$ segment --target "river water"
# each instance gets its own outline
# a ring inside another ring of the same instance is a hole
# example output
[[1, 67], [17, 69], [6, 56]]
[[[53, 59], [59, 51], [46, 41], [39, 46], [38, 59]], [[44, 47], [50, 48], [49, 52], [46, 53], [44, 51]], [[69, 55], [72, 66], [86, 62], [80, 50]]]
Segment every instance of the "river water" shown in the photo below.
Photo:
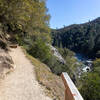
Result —
[[83, 63], [82, 64], [79, 69], [80, 73], [84, 72], [88, 72], [92, 70], [92, 61], [93, 63], [92, 59], [90, 59], [84, 55], [79, 53], [76, 53], [75, 57], [78, 61], [79, 62]]
[[77, 60], [83, 62], [89, 60], [89, 58], [84, 55], [80, 53], [76, 53], [75, 58], [76, 56]]

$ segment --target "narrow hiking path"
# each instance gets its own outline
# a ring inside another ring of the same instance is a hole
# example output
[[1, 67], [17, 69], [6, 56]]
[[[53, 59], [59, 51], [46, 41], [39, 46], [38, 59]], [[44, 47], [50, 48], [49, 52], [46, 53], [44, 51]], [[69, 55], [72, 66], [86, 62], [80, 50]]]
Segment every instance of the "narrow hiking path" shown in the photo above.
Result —
[[42, 88], [38, 83], [35, 77], [34, 68], [34, 67], [30, 62], [25, 56], [23, 52], [20, 47], [19, 47], [15, 49], [11, 49], [11, 52], [9, 53], [13, 60], [16, 66], [15, 70], [9, 74], [8, 75], [0, 84], [0, 100], [51, 100], [50, 98], [45, 95]]

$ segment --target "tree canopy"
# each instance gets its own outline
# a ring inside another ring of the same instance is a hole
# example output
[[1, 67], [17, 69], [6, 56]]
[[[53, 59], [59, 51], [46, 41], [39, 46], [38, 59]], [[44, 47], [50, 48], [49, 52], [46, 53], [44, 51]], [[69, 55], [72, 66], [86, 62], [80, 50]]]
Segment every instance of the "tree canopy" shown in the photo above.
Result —
[[83, 24], [76, 24], [66, 27], [60, 29], [56, 29], [52, 30], [53, 45], [56, 46], [65, 48], [63, 47], [65, 47], [70, 49], [76, 52], [80, 52], [85, 54], [86, 55], [94, 57], [94, 56], [96, 57], [100, 57], [100, 51], [99, 53], [100, 47], [100, 18], [98, 18], [90, 22]]
[[85, 100], [99, 100], [100, 98], [100, 59], [96, 59], [93, 64], [93, 69], [94, 67], [93, 71], [84, 76], [82, 80], [84, 80], [82, 82], [82, 86], [80, 90], [80, 92], [81, 92], [83, 97], [84, 97]]
[[9, 26], [8, 28], [14, 31], [18, 30], [18, 29], [22, 31], [31, 35], [36, 35], [34, 34], [39, 35], [37, 34], [42, 35], [40, 34], [47, 36], [47, 34], [50, 30], [48, 26], [49, 26], [49, 20], [50, 16], [51, 15], [47, 14], [47, 9], [45, 4], [45, 0], [0, 0], [0, 21], [3, 23], [8, 25]]

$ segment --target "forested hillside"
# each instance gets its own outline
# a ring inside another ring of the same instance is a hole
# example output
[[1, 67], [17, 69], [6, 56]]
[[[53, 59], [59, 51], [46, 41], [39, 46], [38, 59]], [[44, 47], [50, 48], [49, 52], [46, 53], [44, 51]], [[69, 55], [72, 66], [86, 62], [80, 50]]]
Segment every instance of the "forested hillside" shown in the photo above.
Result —
[[[53, 29], [52, 32], [52, 43], [53, 45], [63, 49], [64, 50], [66, 48], [70, 48], [68, 49], [72, 50], [77, 53], [82, 53], [82, 54], [87, 56], [91, 58], [100, 58], [100, 18], [98, 18], [94, 20], [83, 24], [76, 24], [66, 27], [59, 29]], [[79, 84], [79, 89], [82, 95], [85, 100], [99, 100], [100, 98], [100, 90], [99, 86], [100, 76], [99, 78], [100, 74], [100, 59], [95, 59], [93, 62], [92, 68], [93, 68], [91, 72], [85, 73], [81, 76], [79, 83], [80, 85]], [[64, 55], [66, 54], [65, 52]], [[72, 61], [71, 63], [73, 63]]]
[[[49, 23], [50, 15], [48, 14], [45, 2], [45, 0], [12, 0], [0, 0], [0, 22], [3, 27], [3, 32], [4, 30], [5, 34], [9, 34], [11, 37], [12, 38], [8, 39], [14, 43], [20, 43], [18, 44], [23, 45], [28, 52], [37, 58], [38, 58], [43, 61], [46, 61], [49, 57], [50, 54], [49, 49], [45, 44], [50, 42], [50, 38], [49, 34], [50, 32]], [[39, 53], [36, 53], [37, 52]]]
[[55, 46], [61, 47], [65, 47], [70, 49], [76, 52], [78, 52], [82, 53], [91, 57], [100, 57], [100, 18], [98, 18], [94, 20], [83, 24], [76, 24], [66, 27], [59, 29], [54, 29], [52, 30], [53, 44]]
[[81, 82], [82, 88], [81, 86], [80, 91], [85, 100], [99, 100], [100, 98], [100, 85], [99, 87], [100, 79], [100, 59], [96, 59], [93, 63], [93, 71], [84, 75], [85, 76], [81, 77]]

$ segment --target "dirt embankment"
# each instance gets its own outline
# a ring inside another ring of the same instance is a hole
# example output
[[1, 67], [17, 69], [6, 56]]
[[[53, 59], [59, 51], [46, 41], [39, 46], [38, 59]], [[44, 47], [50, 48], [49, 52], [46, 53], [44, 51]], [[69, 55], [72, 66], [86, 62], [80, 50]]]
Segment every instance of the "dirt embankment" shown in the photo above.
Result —
[[38, 83], [35, 77], [34, 67], [30, 62], [25, 56], [23, 52], [20, 47], [19, 47], [15, 49], [11, 49], [11, 52], [9, 53], [13, 60], [15, 65], [16, 65], [16, 67], [14, 71], [14, 72], [11, 73], [7, 75], [7, 77], [3, 80], [2, 81], [0, 85], [0, 100], [53, 100], [45, 95], [44, 90]]
[[14, 70], [15, 66], [13, 61], [11, 57], [8, 53], [8, 52], [3, 49], [0, 49], [0, 79], [4, 79], [8, 73], [12, 72]]

